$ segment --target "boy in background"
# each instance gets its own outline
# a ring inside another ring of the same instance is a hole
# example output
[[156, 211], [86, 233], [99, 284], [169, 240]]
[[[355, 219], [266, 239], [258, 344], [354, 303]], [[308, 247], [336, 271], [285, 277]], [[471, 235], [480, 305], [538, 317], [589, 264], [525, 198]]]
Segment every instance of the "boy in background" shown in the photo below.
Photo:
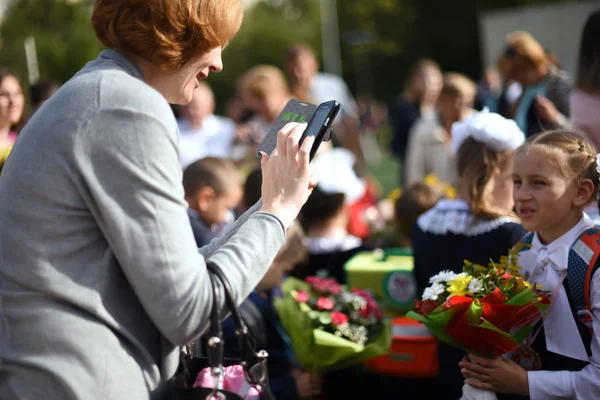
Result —
[[436, 186], [428, 184], [424, 182], [417, 182], [408, 187], [397, 200], [394, 206], [394, 220], [399, 239], [399, 246], [405, 248], [411, 248], [411, 231], [419, 216], [433, 207], [443, 196], [444, 192]]
[[185, 199], [189, 205], [188, 212], [192, 228], [198, 247], [206, 245], [214, 238], [220, 235], [225, 224], [232, 221], [233, 217], [232, 210], [236, 208], [242, 197], [241, 177], [231, 161], [223, 159], [209, 157], [197, 161], [188, 166], [183, 173], [183, 184], [185, 192]]

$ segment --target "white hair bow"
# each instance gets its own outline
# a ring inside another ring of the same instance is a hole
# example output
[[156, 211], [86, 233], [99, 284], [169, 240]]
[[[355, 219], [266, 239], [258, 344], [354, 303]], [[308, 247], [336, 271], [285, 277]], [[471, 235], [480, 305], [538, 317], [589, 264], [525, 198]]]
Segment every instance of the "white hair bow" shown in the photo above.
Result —
[[490, 149], [496, 151], [516, 150], [525, 140], [525, 136], [518, 126], [513, 120], [507, 119], [498, 114], [489, 112], [487, 108], [482, 111], [474, 114], [463, 121], [458, 121], [452, 125], [451, 151], [456, 156], [461, 146], [468, 137], [472, 137], [476, 141], [484, 144]]

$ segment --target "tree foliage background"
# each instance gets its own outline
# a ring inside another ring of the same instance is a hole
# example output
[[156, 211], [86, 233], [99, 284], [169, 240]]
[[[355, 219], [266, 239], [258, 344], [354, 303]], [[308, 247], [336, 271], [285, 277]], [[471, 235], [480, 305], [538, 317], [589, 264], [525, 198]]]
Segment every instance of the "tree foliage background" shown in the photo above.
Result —
[[[477, 15], [481, 12], [494, 9], [566, 0], [456, 0], [450, 1], [428, 0], [337, 0], [344, 77], [355, 92], [365, 92], [386, 101], [393, 99], [401, 91], [407, 70], [411, 63], [421, 57], [430, 57], [439, 62], [444, 70], [460, 71], [477, 80], [481, 70]], [[5, 16], [0, 27], [0, 64], [13, 69], [25, 80], [27, 74], [23, 42], [26, 37], [33, 35], [36, 40], [41, 77], [54, 79], [65, 82], [88, 61], [96, 57], [102, 48], [91, 28], [89, 20], [90, 1], [44, 0], [15, 0]], [[258, 64], [273, 64], [281, 67], [284, 54], [288, 46], [299, 41], [310, 44], [321, 57], [321, 42], [319, 0], [261, 0], [246, 12], [245, 20], [239, 33], [224, 52], [224, 72], [209, 77], [209, 83], [213, 86], [221, 111], [224, 101], [234, 95], [237, 78], [247, 69]]]

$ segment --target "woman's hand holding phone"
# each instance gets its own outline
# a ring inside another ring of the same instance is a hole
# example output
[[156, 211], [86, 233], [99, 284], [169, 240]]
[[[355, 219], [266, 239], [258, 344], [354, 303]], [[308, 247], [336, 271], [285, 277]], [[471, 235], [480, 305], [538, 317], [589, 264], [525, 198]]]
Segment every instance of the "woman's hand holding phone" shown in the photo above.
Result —
[[260, 211], [270, 213], [279, 218], [285, 227], [290, 227], [318, 181], [318, 178], [313, 167], [310, 162], [310, 154], [314, 141], [314, 137], [307, 137], [300, 146], [299, 142], [308, 124], [305, 123], [288, 123], [278, 132], [276, 148], [271, 155], [261, 154], [261, 164], [263, 177], [262, 192], [262, 207]]

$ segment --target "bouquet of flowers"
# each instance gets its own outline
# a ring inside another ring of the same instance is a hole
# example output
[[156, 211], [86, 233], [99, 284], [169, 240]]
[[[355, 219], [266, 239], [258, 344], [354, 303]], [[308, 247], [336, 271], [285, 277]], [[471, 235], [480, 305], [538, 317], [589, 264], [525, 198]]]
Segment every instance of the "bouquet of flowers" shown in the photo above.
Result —
[[[422, 322], [439, 340], [481, 357], [494, 358], [515, 351], [531, 333], [535, 324], [540, 320], [551, 303], [550, 293], [530, 284], [518, 272], [518, 250], [514, 249], [497, 264], [492, 263], [487, 267], [474, 264], [466, 261], [462, 273], [457, 274], [450, 271], [443, 271], [430, 278], [431, 285], [424, 290], [422, 300], [416, 301], [416, 312], [412, 311], [407, 314], [408, 317]], [[480, 394], [475, 398], [483, 398]]]
[[334, 280], [312, 276], [303, 281], [293, 278], [286, 279], [282, 285], [283, 297], [274, 302], [283, 326], [290, 337], [298, 363], [308, 370], [322, 372], [338, 369], [361, 363], [366, 360], [387, 353], [391, 343], [391, 325], [384, 320], [376, 302], [366, 291], [360, 290], [348, 291]]

